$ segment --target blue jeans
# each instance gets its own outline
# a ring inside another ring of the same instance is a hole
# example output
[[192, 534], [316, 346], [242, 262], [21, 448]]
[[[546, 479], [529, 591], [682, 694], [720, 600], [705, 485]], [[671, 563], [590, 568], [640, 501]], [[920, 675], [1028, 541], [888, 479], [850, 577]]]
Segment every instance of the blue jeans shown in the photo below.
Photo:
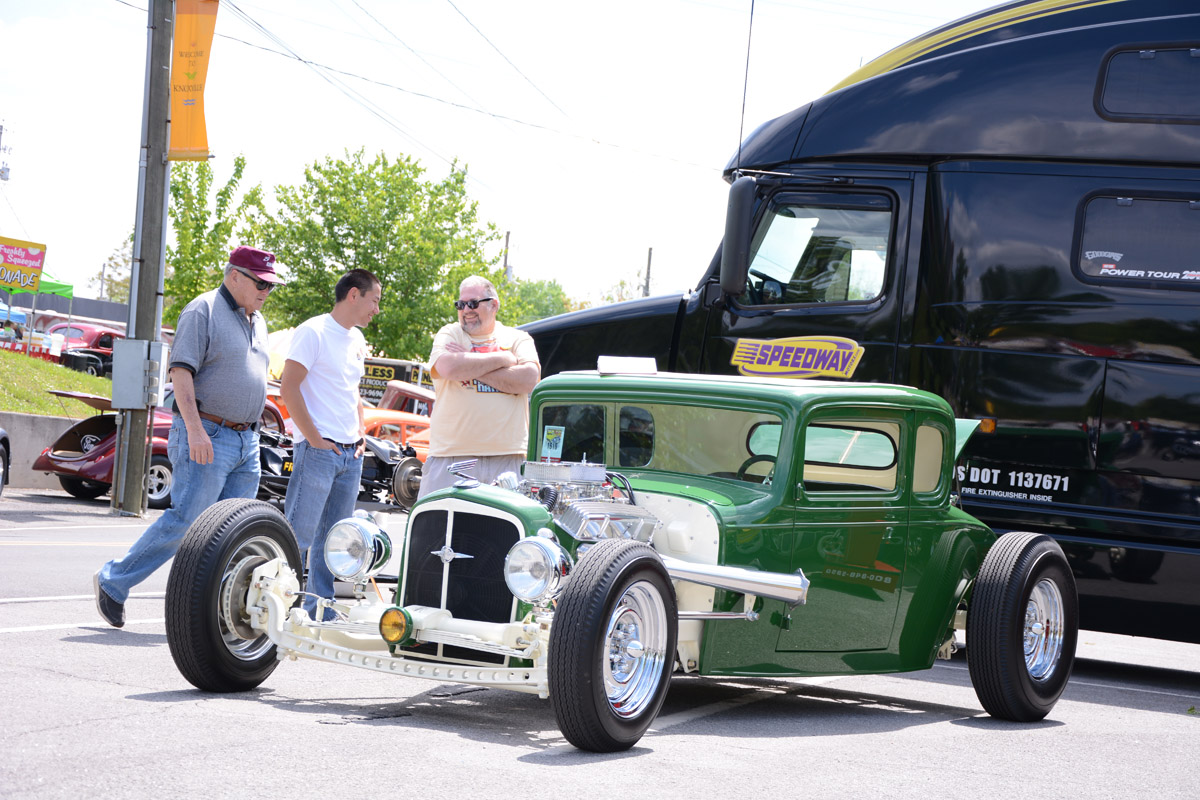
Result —
[[101, 588], [117, 602], [125, 603], [132, 587], [140, 583], [174, 556], [188, 528], [201, 513], [220, 500], [231, 498], [254, 498], [257, 492], [260, 478], [258, 435], [254, 430], [236, 431], [206, 420], [201, 421], [213, 447], [213, 461], [203, 466], [191, 460], [187, 431], [182, 418], [175, 416], [168, 437], [168, 453], [173, 469], [172, 505], [147, 529], [122, 558], [108, 562], [101, 568], [99, 580]]
[[[324, 549], [327, 532], [337, 521], [353, 516], [360, 485], [363, 459], [355, 456], [355, 450], [342, 447], [341, 456], [330, 450], [311, 447], [305, 440], [294, 445], [293, 468], [285, 498], [285, 514], [295, 533], [302, 557], [307, 551], [308, 576], [305, 591], [327, 598], [332, 598], [334, 579], [325, 562]], [[312, 614], [316, 607], [316, 598], [306, 597], [303, 606]], [[332, 612], [327, 612], [326, 618], [332, 617]]]

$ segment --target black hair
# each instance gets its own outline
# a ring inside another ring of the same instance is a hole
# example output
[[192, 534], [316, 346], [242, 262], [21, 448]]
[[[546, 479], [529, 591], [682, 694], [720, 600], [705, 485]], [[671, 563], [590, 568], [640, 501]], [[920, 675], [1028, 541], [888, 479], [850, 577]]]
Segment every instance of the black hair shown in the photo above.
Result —
[[340, 302], [347, 298], [351, 288], [357, 289], [364, 294], [376, 285], [381, 285], [379, 279], [370, 271], [356, 268], [349, 271], [339, 279], [335, 287], [335, 302]]

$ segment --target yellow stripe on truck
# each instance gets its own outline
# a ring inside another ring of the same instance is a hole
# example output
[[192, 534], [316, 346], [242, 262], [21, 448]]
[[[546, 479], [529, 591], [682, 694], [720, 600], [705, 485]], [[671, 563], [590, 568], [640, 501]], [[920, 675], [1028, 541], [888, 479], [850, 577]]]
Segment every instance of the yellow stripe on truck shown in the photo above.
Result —
[[962, 24], [948, 29], [941, 29], [921, 36], [884, 54], [860, 68], [829, 90], [830, 93], [895, 69], [942, 47], [1013, 24], [1069, 11], [1127, 1], [1123, 0], [1037, 0], [1014, 6], [1007, 6], [994, 13], [973, 18]]

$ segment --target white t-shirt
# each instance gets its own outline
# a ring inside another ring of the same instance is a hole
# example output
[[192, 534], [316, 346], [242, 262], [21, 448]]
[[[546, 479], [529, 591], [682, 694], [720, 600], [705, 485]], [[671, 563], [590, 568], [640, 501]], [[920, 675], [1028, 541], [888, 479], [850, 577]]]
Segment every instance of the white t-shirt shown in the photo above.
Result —
[[[359, 415], [359, 383], [363, 375], [367, 351], [365, 338], [357, 327], [345, 328], [328, 313], [309, 319], [295, 329], [286, 359], [296, 362], [309, 370], [299, 389], [311, 418], [320, 435], [336, 442], [351, 443], [360, 438]], [[303, 440], [303, 434], [297, 429], [295, 433], [296, 440]]]

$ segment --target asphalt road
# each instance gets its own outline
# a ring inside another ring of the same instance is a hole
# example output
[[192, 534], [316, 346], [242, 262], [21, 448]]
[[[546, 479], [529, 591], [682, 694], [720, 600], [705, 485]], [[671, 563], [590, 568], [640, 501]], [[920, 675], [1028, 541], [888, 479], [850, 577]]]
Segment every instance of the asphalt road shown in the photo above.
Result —
[[994, 721], [981, 712], [962, 656], [919, 674], [824, 679], [746, 680], [676, 679], [654, 729], [630, 753], [602, 756], [575, 751], [559, 736], [549, 702], [510, 692], [423, 681], [310, 662], [284, 662], [258, 691], [231, 695], [202, 694], [184, 681], [172, 662], [162, 622], [166, 567], [134, 591], [123, 630], [108, 628], [95, 614], [90, 577], [103, 561], [124, 552], [149, 521], [109, 516], [105, 501], [80, 502], [61, 493], [9, 490], [0, 499], [0, 739], [0, 798], [321, 797], [356, 795], [484, 797], [909, 797], [918, 796], [1190, 798], [1200, 796], [1194, 758], [1200, 750], [1200, 646], [1084, 632], [1072, 681], [1049, 719], [1032, 725]]

